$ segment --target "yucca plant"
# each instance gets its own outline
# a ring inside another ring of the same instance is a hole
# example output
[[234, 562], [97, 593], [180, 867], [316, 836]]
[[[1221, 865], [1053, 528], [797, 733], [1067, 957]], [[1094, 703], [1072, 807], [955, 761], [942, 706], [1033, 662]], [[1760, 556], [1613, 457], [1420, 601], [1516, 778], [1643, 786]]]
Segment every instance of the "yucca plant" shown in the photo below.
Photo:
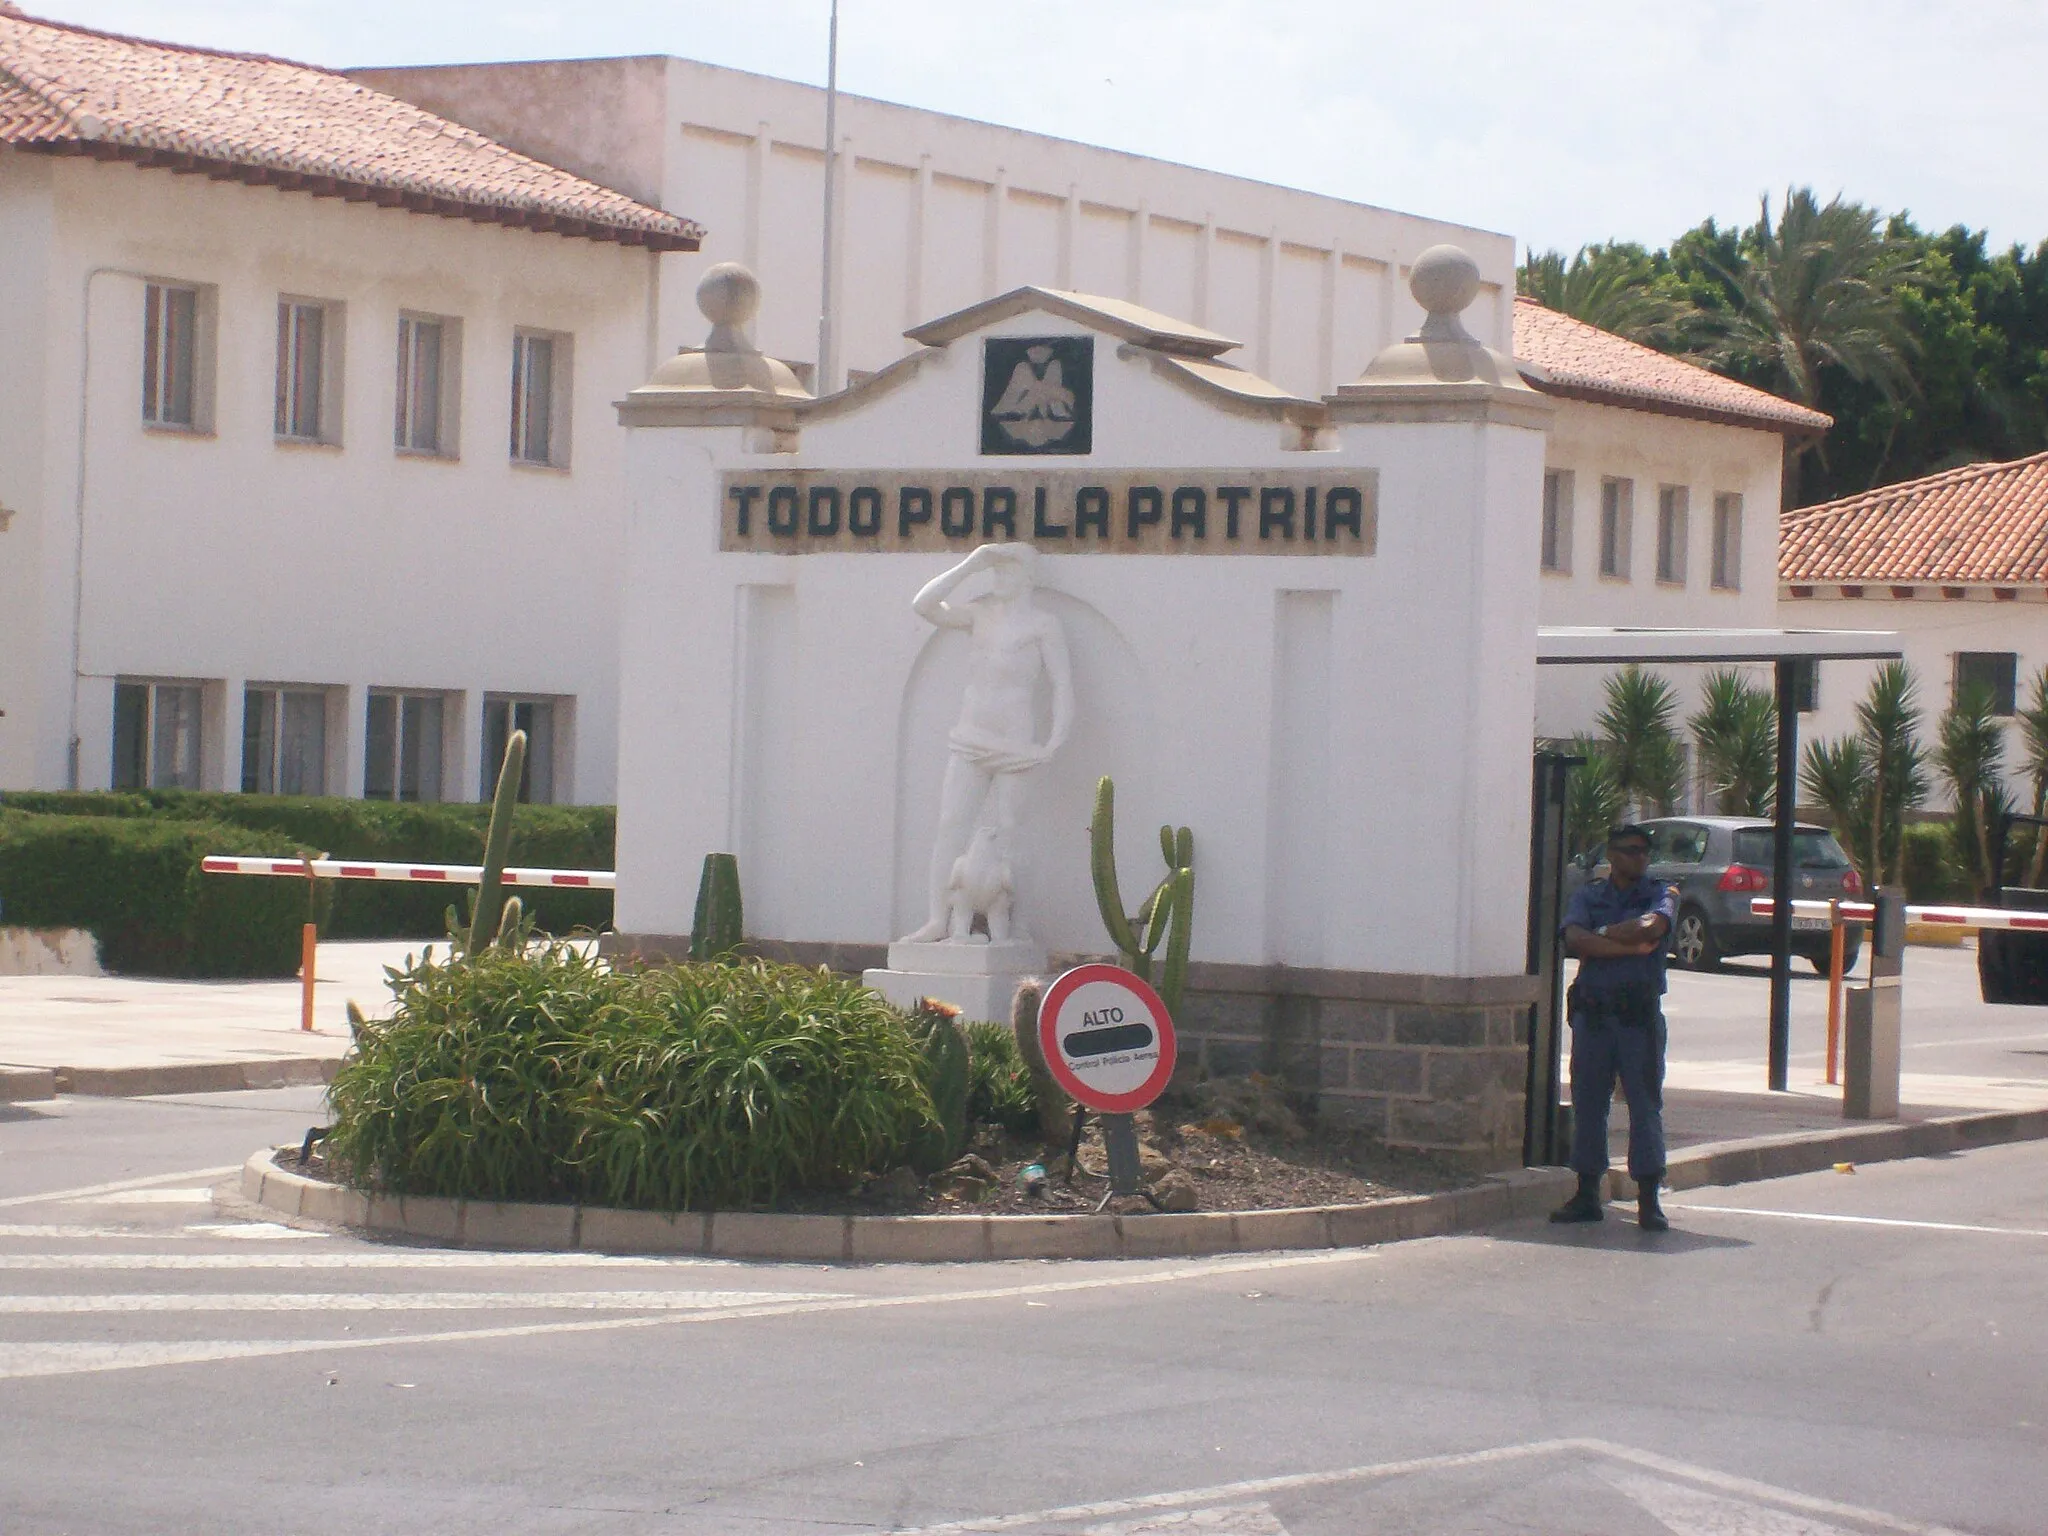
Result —
[[1939, 723], [1935, 763], [1953, 799], [1955, 814], [1953, 829], [1959, 853], [1978, 893], [1987, 893], [2000, 882], [2000, 872], [1993, 868], [1992, 828], [2011, 803], [2003, 781], [2004, 731], [1990, 690], [1977, 683], [1960, 689]]
[[1688, 721], [1704, 775], [1713, 791], [1717, 808], [1722, 814], [1767, 815], [1775, 803], [1776, 741], [1776, 707], [1773, 695], [1731, 668], [1711, 672], [1703, 683], [1701, 708]]
[[[2048, 666], [2044, 666], [2031, 680], [2028, 703], [2019, 715], [2024, 770], [2032, 784], [2031, 810], [2035, 817], [2048, 816]], [[2025, 884], [2038, 889], [2048, 873], [2048, 829], [2037, 825], [2034, 829], [2033, 849]]]
[[1631, 818], [1668, 808], [1678, 797], [1683, 775], [1683, 755], [1675, 728], [1677, 703], [1670, 683], [1632, 663], [1606, 679], [1605, 704], [1595, 723], [1608, 748], [1608, 757], [1625, 809]]
[[1585, 761], [1570, 769], [1567, 778], [1565, 815], [1567, 840], [1571, 852], [1578, 853], [1599, 843], [1620, 817], [1624, 802], [1607, 744], [1583, 732], [1573, 738], [1568, 747], [1569, 754]]
[[1925, 750], [1918, 737], [1917, 687], [1911, 671], [1901, 662], [1880, 666], [1863, 701], [1857, 707], [1858, 730], [1840, 738], [1809, 742], [1802, 756], [1801, 782], [1808, 799], [1828, 809], [1842, 843], [1869, 887], [1898, 884], [1903, 874], [1905, 814], [1925, 802], [1928, 791]]

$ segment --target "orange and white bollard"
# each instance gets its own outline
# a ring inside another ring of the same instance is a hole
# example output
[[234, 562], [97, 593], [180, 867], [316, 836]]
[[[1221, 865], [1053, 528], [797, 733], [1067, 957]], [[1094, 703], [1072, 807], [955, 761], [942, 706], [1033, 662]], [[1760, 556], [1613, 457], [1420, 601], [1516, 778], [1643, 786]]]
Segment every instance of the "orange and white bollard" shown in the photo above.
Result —
[[318, 925], [309, 921], [302, 926], [302, 994], [301, 1031], [312, 1032], [314, 1028], [316, 960]]

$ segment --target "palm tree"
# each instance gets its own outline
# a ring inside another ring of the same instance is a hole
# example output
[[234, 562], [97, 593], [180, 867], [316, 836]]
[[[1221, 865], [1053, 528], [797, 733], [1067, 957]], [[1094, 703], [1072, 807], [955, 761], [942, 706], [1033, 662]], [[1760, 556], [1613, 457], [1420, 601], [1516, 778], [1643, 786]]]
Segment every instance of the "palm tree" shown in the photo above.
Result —
[[2003, 781], [2004, 732], [1990, 690], [1978, 683], [1960, 689], [1948, 711], [1941, 717], [1935, 760], [1955, 803], [1954, 835], [1979, 893], [1986, 894], [1999, 883], [2000, 872], [1993, 868], [1992, 825], [2011, 803]]
[[1675, 729], [1676, 697], [1668, 682], [1630, 663], [1605, 681], [1606, 702], [1595, 723], [1604, 739], [1618, 792], [1630, 817], [1638, 817], [1651, 808], [1663, 811], [1677, 798], [1683, 774], [1683, 755]]
[[[1899, 301], [1901, 291], [1917, 279], [1908, 245], [1883, 231], [1876, 211], [1838, 197], [1821, 206], [1809, 187], [1787, 190], [1774, 225], [1768, 198], [1762, 200], [1758, 225], [1745, 237], [1742, 262], [1732, 269], [1710, 255], [1706, 261], [1729, 290], [1732, 303], [1709, 317], [1717, 333], [1708, 355], [1716, 366], [1756, 367], [1786, 396], [1813, 409], [1822, 409], [1822, 370], [1835, 368], [1852, 380], [1874, 386], [1888, 402], [1913, 391], [1910, 360], [1916, 346]], [[1787, 492], [1794, 488], [1800, 458], [1815, 445], [1809, 440], [1796, 444], [1786, 461]]]
[[1716, 807], [1722, 814], [1769, 815], [1775, 802], [1776, 712], [1773, 695], [1732, 669], [1711, 672], [1704, 681], [1702, 706], [1688, 721], [1702, 768], [1716, 798]]
[[1868, 888], [1895, 883], [1901, 878], [1905, 813], [1924, 802], [1928, 790], [1924, 750], [1918, 738], [1916, 684], [1906, 665], [1892, 661], [1879, 669], [1864, 700], [1857, 707], [1857, 731], [1843, 737], [1809, 743], [1802, 758], [1801, 782], [1807, 798], [1825, 807]]
[[1571, 739], [1569, 755], [1583, 758], [1585, 762], [1569, 771], [1565, 812], [1567, 842], [1572, 853], [1583, 851], [1600, 841], [1620, 817], [1624, 799], [1617, 782], [1608, 744], [1584, 732]]
[[1872, 766], [1861, 738], [1853, 734], [1830, 740], [1809, 741], [1802, 758], [1801, 783], [1807, 799], [1822, 806], [1828, 813], [1840, 838], [1868, 888], [1879, 885], [1881, 872], [1872, 865], [1867, 854], [1871, 846], [1868, 836]]
[[1617, 243], [1584, 246], [1567, 262], [1560, 251], [1529, 252], [1517, 275], [1518, 291], [1547, 307], [1638, 343], [1663, 348], [1675, 346], [1681, 328], [1696, 315], [1694, 307], [1674, 278], [1658, 275], [1648, 255], [1637, 246]]
[[[2024, 769], [2032, 783], [2032, 814], [2037, 818], [2048, 816], [2048, 666], [2044, 666], [2032, 680], [2029, 702], [2020, 715]], [[2048, 867], [2048, 828], [2037, 824], [2034, 829], [2034, 843], [2026, 885], [2039, 889]]]

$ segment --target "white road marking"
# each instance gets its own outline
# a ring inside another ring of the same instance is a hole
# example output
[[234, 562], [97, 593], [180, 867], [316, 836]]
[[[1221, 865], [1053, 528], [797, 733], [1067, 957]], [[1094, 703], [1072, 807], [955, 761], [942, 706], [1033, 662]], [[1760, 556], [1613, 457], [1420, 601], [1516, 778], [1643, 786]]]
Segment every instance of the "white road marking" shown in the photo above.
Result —
[[1599, 1467], [1596, 1474], [1646, 1511], [1677, 1536], [1856, 1536], [1845, 1527], [1743, 1500], [1738, 1500], [1641, 1473]]
[[289, 1227], [278, 1223], [254, 1221], [250, 1222], [204, 1223], [188, 1223], [183, 1230], [185, 1234], [258, 1241], [308, 1239], [324, 1235], [317, 1232]]
[[55, 1238], [80, 1240], [114, 1238], [119, 1239], [147, 1239], [153, 1241], [175, 1234], [132, 1227], [111, 1227], [70, 1224], [0, 1224], [0, 1238]]
[[1088, 1527], [1081, 1536], [1290, 1536], [1286, 1528], [1272, 1512], [1268, 1504], [1258, 1504], [1195, 1509]]
[[240, 1164], [198, 1169], [41, 1193], [0, 1198], [0, 1208], [45, 1203], [73, 1201], [104, 1194], [195, 1180], [216, 1180], [239, 1171]]
[[110, 1193], [87, 1197], [75, 1197], [63, 1203], [102, 1205], [136, 1205], [157, 1204], [170, 1205], [211, 1203], [213, 1196], [211, 1187], [188, 1188], [149, 1188]]
[[2048, 1229], [2031, 1229], [1807, 1212], [1785, 1211], [1715, 1205], [1673, 1204], [1666, 1209], [1709, 1214], [1723, 1214], [1893, 1228], [2030, 1237], [2048, 1237]]
[[[207, 1270], [274, 1269], [312, 1270], [675, 1267], [740, 1267], [736, 1261], [686, 1257], [624, 1256], [589, 1253], [506, 1252], [492, 1253], [435, 1250], [371, 1249], [357, 1251], [185, 1253], [0, 1254], [0, 1270]], [[157, 1239], [167, 1234], [109, 1230], [109, 1236]], [[80, 1229], [64, 1227], [54, 1235], [71, 1235]]]
[[[168, 1345], [141, 1343], [130, 1345], [0, 1344], [0, 1378], [43, 1376], [256, 1356], [479, 1341], [660, 1326], [681, 1326], [721, 1321], [1017, 1299], [1035, 1295], [1071, 1293], [1161, 1285], [1257, 1271], [1360, 1262], [1377, 1257], [1377, 1250], [1335, 1250], [1319, 1253], [1219, 1262], [1138, 1272], [1119, 1270], [1072, 1280], [943, 1292], [789, 1301], [770, 1300], [702, 1312], [634, 1316], [340, 1340], [230, 1341]], [[184, 1255], [182, 1259], [300, 1258], [314, 1255]], [[66, 1256], [38, 1256], [57, 1261], [36, 1267], [66, 1268]], [[90, 1258], [153, 1258], [157, 1256], [97, 1255]]]
[[697, 1311], [762, 1303], [838, 1299], [847, 1293], [817, 1292], [689, 1291], [637, 1290], [633, 1291], [245, 1293], [174, 1294], [162, 1293], [45, 1295], [0, 1295], [0, 1314], [61, 1314], [177, 1312], [333, 1312], [483, 1310]]
[[[1193, 1489], [926, 1526], [897, 1532], [897, 1536], [939, 1536], [943, 1533], [998, 1532], [1084, 1519], [1206, 1505], [1272, 1493], [1379, 1480], [1418, 1473], [1490, 1465], [1565, 1454], [1579, 1454], [1622, 1462], [1751, 1499], [1761, 1499], [1801, 1512], [1854, 1521], [1902, 1536], [1961, 1536], [1950, 1528], [1902, 1520], [1882, 1512], [1811, 1497], [1596, 1438], [1570, 1438], [1535, 1442], [1326, 1471], [1283, 1475]], [[1724, 1536], [1753, 1536], [1738, 1527]], [[1754, 1536], [1778, 1536], [1777, 1532], [1757, 1531]]]

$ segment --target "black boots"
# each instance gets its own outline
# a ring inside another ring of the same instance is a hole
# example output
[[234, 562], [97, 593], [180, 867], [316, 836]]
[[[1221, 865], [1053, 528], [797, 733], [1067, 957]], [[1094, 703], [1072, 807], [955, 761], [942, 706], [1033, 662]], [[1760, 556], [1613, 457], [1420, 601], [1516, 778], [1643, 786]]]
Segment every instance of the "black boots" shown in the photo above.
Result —
[[1656, 1182], [1638, 1183], [1638, 1223], [1641, 1230], [1648, 1232], [1663, 1232], [1669, 1230], [1670, 1224], [1659, 1203]]
[[1549, 1219], [1553, 1223], [1598, 1222], [1604, 1218], [1601, 1194], [1604, 1175], [1578, 1174], [1578, 1189], [1570, 1199], [1551, 1213]]

